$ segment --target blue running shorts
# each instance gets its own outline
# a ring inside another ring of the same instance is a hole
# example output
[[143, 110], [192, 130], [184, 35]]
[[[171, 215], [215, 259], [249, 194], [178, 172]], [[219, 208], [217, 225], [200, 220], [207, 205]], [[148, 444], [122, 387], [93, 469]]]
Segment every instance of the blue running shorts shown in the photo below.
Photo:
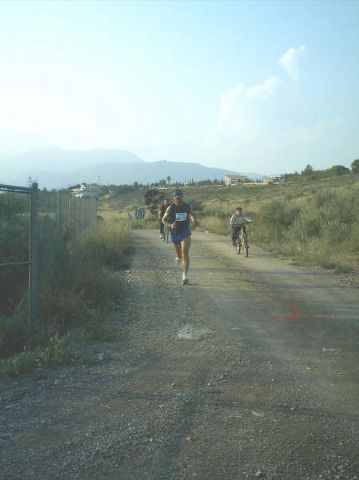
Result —
[[187, 238], [191, 235], [191, 232], [189, 228], [188, 228], [183, 231], [183, 232], [176, 234], [171, 231], [171, 239], [174, 244], [180, 244], [181, 241]]

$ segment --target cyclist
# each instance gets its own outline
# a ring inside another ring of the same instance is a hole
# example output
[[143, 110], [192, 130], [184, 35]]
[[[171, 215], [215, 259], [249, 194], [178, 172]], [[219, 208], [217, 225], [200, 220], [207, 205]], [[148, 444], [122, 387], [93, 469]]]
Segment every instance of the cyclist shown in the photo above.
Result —
[[165, 225], [170, 228], [171, 237], [176, 253], [176, 262], [181, 263], [182, 277], [182, 284], [186, 286], [189, 282], [188, 273], [190, 263], [189, 256], [189, 252], [191, 241], [191, 232], [189, 228], [190, 219], [194, 224], [195, 220], [190, 204], [189, 205], [183, 201], [183, 192], [180, 190], [176, 190], [173, 195], [174, 197], [174, 203], [167, 208], [162, 220]]
[[162, 221], [162, 219], [165, 213], [168, 206], [168, 204], [167, 200], [163, 200], [165, 201], [161, 202], [157, 210], [158, 212], [158, 217], [160, 228], [160, 239], [163, 239], [164, 229], [164, 225]]
[[242, 228], [245, 235], [246, 233], [246, 229], [245, 225], [252, 222], [252, 220], [247, 217], [243, 212], [241, 207], [237, 207], [235, 211], [231, 217], [229, 222], [232, 228], [232, 245], [235, 246], [236, 244], [236, 240], [241, 231]]

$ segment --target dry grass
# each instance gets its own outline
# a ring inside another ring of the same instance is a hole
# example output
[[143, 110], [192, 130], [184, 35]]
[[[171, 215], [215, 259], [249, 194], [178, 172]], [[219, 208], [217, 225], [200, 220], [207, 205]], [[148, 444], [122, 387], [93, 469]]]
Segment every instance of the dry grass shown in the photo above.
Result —
[[[293, 183], [275, 184], [248, 184], [229, 187], [225, 186], [189, 186], [183, 187], [186, 202], [190, 203], [198, 219], [198, 228], [223, 235], [230, 235], [229, 218], [238, 205], [255, 221], [251, 225], [249, 234], [252, 243], [279, 254], [285, 255], [301, 263], [319, 264], [327, 268], [335, 268], [341, 271], [358, 270], [359, 234], [359, 207], [359, 175], [351, 174], [312, 180]], [[143, 190], [117, 199], [123, 211], [143, 204]]]
[[[126, 255], [130, 246], [131, 233], [128, 225], [104, 222], [83, 237], [79, 242], [57, 252], [56, 260], [49, 274], [42, 279], [40, 292], [39, 329], [35, 332], [28, 327], [26, 311], [26, 296], [13, 313], [0, 318], [0, 359], [0, 371], [5, 375], [20, 373], [33, 366], [33, 352], [40, 356], [47, 365], [60, 363], [71, 358], [67, 343], [63, 340], [70, 329], [81, 338], [98, 338], [102, 340], [109, 340], [115, 338], [114, 332], [110, 332], [106, 322], [114, 304], [120, 297], [121, 292], [118, 278], [114, 270], [126, 262]], [[11, 359], [5, 358], [25, 350], [26, 354], [17, 355]]]

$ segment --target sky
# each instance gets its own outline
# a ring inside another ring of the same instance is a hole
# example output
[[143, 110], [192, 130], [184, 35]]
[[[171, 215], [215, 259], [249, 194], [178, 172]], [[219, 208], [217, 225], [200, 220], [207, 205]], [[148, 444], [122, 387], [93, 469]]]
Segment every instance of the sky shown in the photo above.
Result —
[[0, 1], [0, 152], [14, 153], [51, 147], [71, 149], [113, 148], [131, 150], [146, 161], [163, 160], [193, 162], [244, 172], [249, 171], [269, 174], [302, 171], [308, 163], [318, 170], [337, 164], [348, 166], [359, 156], [359, 1], [148, 1]]

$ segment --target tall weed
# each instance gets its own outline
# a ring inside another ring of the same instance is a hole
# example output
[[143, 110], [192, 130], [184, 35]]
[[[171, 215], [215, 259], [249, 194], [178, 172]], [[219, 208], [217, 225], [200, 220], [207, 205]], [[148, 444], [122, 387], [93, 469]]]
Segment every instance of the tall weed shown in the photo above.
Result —
[[297, 256], [307, 261], [317, 263], [328, 268], [349, 268], [345, 254], [349, 252], [359, 252], [359, 198], [354, 192], [325, 190], [327, 191], [316, 193], [299, 214], [292, 225], [288, 228], [285, 238], [287, 245], [291, 246], [296, 245], [295, 251]]
[[81, 261], [94, 261], [104, 265], [111, 266], [119, 265], [123, 262], [130, 242], [131, 232], [128, 224], [126, 223], [122, 224], [105, 222], [99, 225], [81, 238], [77, 247], [76, 256]]
[[[104, 323], [113, 305], [119, 299], [120, 286], [114, 269], [125, 262], [130, 242], [130, 230], [128, 226], [112, 225], [104, 223], [95, 228], [75, 244], [62, 243], [56, 250], [56, 256], [51, 268], [41, 280], [39, 314], [39, 329], [35, 331], [29, 329], [26, 312], [26, 296], [12, 315], [0, 317], [0, 356], [5, 357], [24, 351], [33, 351], [40, 346], [43, 360], [46, 364], [60, 363], [70, 356], [68, 344], [63, 336], [70, 328], [82, 333], [80, 337], [108, 339], [115, 337]], [[23, 371], [22, 365], [24, 358], [8, 364], [9, 369], [13, 371]], [[31, 357], [28, 364], [32, 365]]]
[[203, 230], [205, 230], [222, 235], [225, 235], [229, 234], [230, 230], [229, 222], [229, 218], [226, 219], [219, 216], [207, 216], [199, 220], [199, 227]]
[[[315, 187], [308, 183], [293, 186], [289, 185], [279, 185], [271, 187], [237, 188], [201, 191], [198, 195], [202, 202], [202, 213], [199, 217], [200, 228], [220, 234], [229, 234], [230, 229], [228, 223], [234, 205], [238, 203], [254, 221], [250, 226], [249, 234], [251, 242], [263, 247], [289, 256], [301, 262], [314, 263], [330, 268], [336, 268], [346, 272], [354, 266], [359, 266], [359, 194], [354, 182], [350, 177], [346, 186], [341, 183], [326, 180], [321, 184], [317, 183]], [[250, 211], [246, 211], [250, 204]]]
[[158, 221], [157, 217], [154, 215], [150, 217], [146, 217], [142, 219], [138, 219], [132, 218], [134, 219], [129, 220], [128, 225], [131, 229], [136, 230], [153, 229], [157, 229], [158, 225]]

